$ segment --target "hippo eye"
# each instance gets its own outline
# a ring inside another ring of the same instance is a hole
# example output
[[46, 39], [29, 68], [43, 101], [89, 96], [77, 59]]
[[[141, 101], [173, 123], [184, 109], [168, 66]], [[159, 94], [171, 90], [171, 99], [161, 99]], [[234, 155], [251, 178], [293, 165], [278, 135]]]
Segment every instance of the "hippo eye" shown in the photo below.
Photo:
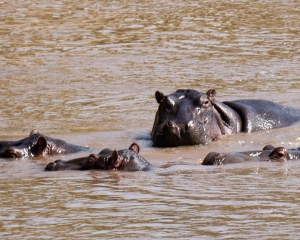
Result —
[[172, 105], [170, 104], [166, 104], [165, 108], [166, 112], [170, 113], [172, 109]]
[[205, 100], [202, 105], [202, 108], [208, 108], [209, 102], [208, 100]]
[[168, 113], [172, 112], [174, 107], [175, 107], [175, 103], [172, 99], [168, 98], [168, 100], [167, 98], [164, 104], [165, 111]]

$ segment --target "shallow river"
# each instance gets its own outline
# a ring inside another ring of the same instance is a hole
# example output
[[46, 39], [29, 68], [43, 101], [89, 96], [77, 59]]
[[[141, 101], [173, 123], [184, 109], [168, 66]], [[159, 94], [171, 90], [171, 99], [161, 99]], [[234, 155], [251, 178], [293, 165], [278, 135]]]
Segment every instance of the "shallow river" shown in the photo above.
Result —
[[205, 92], [211, 88], [216, 88], [218, 100], [231, 100], [245, 98], [267, 99], [299, 109], [300, 5], [297, 0], [234, 1], [177, 1], [173, 0], [149, 1], [67, 1], [8, 0], [0, 2], [0, 101], [0, 138], [13, 140], [25, 137], [34, 127], [49, 136], [63, 139], [74, 144], [92, 146], [95, 153], [106, 147], [117, 149], [127, 148], [133, 141], [141, 145], [141, 155], [158, 168], [150, 172], [115, 172], [87, 171], [43, 172], [47, 163], [59, 158], [68, 159], [82, 154], [31, 159], [0, 160], [0, 239], [175, 239], [296, 239], [300, 237], [299, 203], [300, 199], [300, 160], [283, 164], [269, 163], [250, 163], [211, 167], [199, 165], [209, 151], [227, 152], [260, 149], [267, 144], [299, 147], [300, 138], [299, 125], [281, 129], [230, 136], [204, 146], [195, 146], [161, 149], [152, 147], [150, 134], [157, 106], [154, 96], [156, 89], [168, 94], [179, 88], [190, 88]]

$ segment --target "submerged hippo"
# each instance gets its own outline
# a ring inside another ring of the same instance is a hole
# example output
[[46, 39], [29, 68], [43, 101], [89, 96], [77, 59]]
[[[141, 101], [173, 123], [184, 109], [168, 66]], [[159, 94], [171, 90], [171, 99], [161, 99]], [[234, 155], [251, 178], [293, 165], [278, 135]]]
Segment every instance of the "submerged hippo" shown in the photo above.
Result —
[[86, 147], [78, 146], [71, 144], [59, 139], [54, 139], [44, 135], [39, 132], [39, 131], [35, 129], [30, 132], [30, 136], [20, 140], [14, 141], [0, 141], [0, 158], [21, 158], [43, 156], [59, 154], [65, 154], [74, 153], [90, 149], [90, 148]]
[[231, 163], [239, 163], [249, 161], [258, 161], [281, 162], [287, 162], [288, 160], [299, 159], [300, 157], [300, 148], [287, 150], [286, 148], [282, 147], [275, 147], [268, 145], [262, 149], [264, 150], [229, 153], [226, 154], [214, 152], [209, 153], [205, 158], [202, 163], [202, 165], [221, 165]]
[[234, 101], [220, 102], [215, 99], [216, 93], [215, 89], [211, 89], [206, 93], [204, 93], [189, 89], [180, 89], [168, 96], [158, 91], [154, 94], [159, 106], [156, 115], [151, 134], [153, 142], [153, 146], [160, 147], [174, 147], [182, 145], [191, 145], [206, 144], [212, 141], [217, 140], [226, 135], [234, 134], [240, 132], [250, 132], [267, 129], [278, 128], [288, 126], [300, 120], [300, 110], [288, 107], [266, 100], [238, 100]]
[[118, 150], [119, 151], [107, 149], [102, 150], [98, 155], [92, 154], [87, 157], [78, 158], [67, 161], [59, 160], [48, 164], [44, 169], [48, 171], [69, 170], [87, 170], [91, 169], [110, 170], [136, 171], [145, 171], [151, 169], [151, 164], [138, 154], [140, 149], [136, 143], [133, 143], [128, 149]]

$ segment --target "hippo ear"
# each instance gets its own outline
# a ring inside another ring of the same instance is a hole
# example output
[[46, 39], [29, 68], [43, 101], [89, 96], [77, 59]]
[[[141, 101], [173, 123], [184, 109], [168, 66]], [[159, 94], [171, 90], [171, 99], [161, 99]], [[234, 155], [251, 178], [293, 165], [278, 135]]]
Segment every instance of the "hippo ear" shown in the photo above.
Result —
[[165, 97], [164, 94], [158, 91], [156, 91], [155, 96], [156, 99], [159, 104], [163, 102], [162, 101], [164, 98]]
[[118, 153], [116, 150], [114, 150], [111, 156], [111, 160], [110, 169], [117, 168], [121, 165], [122, 161], [121, 157], [120, 159]]
[[210, 101], [214, 101], [215, 99], [216, 94], [216, 90], [215, 89], [211, 89], [207, 91], [207, 96]]
[[43, 153], [47, 146], [47, 140], [44, 136], [40, 136], [37, 140], [36, 144], [32, 147], [32, 152], [34, 156], [39, 156], [43, 155]]
[[140, 149], [139, 145], [135, 143], [134, 143], [130, 145], [129, 150], [131, 150], [137, 154], [139, 153]]
[[31, 136], [40, 132], [38, 131], [40, 130], [34, 129], [30, 132], [29, 136]]

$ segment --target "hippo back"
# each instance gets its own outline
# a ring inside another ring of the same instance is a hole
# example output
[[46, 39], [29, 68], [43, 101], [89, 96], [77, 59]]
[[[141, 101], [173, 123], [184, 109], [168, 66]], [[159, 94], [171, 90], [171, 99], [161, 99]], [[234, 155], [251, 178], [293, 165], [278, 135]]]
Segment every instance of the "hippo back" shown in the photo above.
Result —
[[285, 127], [290, 125], [300, 120], [300, 110], [288, 107], [266, 100], [245, 99], [247, 100], [244, 100], [227, 101], [222, 103], [227, 105], [236, 111], [240, 115], [242, 122], [242, 132], [251, 132], [259, 130], [263, 130], [275, 128]]

